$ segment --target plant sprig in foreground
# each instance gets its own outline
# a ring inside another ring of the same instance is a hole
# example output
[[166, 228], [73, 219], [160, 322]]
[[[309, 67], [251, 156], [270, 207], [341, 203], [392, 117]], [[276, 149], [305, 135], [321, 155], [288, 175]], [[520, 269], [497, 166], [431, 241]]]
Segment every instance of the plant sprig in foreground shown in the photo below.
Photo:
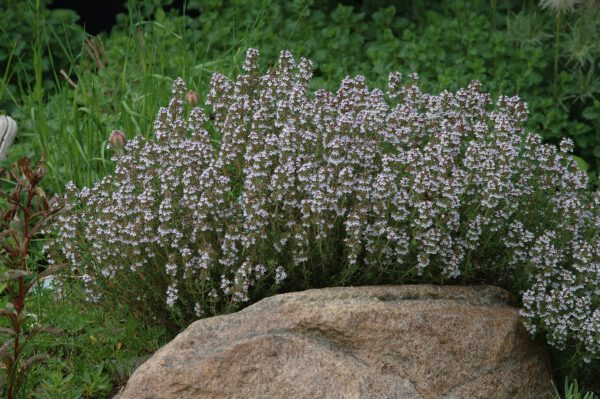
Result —
[[[0, 208], [0, 263], [6, 270], [0, 276], [0, 281], [9, 298], [8, 306], [0, 310], [0, 315], [8, 319], [10, 327], [0, 327], [0, 333], [7, 338], [0, 347], [0, 358], [6, 372], [6, 393], [8, 399], [12, 399], [18, 393], [31, 366], [47, 359], [46, 354], [35, 354], [27, 359], [22, 358], [23, 350], [33, 334], [40, 331], [53, 332], [51, 327], [27, 327], [25, 315], [25, 307], [28, 292], [38, 280], [60, 269], [60, 265], [55, 265], [39, 273], [30, 256], [30, 248], [32, 241], [59, 210], [49, 205], [44, 192], [39, 185], [45, 173], [44, 159], [42, 158], [33, 169], [28, 158], [23, 158], [8, 171], [0, 170], [0, 175], [4, 181], [0, 181], [0, 198], [6, 201], [8, 206]], [[10, 192], [4, 192], [3, 184], [12, 185]]]

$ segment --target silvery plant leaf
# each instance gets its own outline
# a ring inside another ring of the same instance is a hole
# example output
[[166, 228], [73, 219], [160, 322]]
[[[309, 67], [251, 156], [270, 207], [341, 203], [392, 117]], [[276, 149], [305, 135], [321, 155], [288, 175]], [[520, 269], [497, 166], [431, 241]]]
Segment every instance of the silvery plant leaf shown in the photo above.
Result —
[[12, 143], [17, 133], [17, 125], [15, 121], [11, 117], [5, 116], [0, 115], [0, 160], [3, 160], [6, 156], [9, 147]]

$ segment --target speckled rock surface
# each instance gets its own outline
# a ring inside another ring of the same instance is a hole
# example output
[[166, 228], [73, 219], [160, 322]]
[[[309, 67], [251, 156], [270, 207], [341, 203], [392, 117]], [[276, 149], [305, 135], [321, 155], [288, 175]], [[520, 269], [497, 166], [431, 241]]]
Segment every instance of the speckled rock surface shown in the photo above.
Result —
[[511, 294], [499, 288], [488, 286], [451, 286], [407, 285], [330, 288], [278, 295], [263, 300], [235, 314], [210, 318], [195, 322], [137, 369], [118, 399], [167, 398], [506, 398], [547, 398], [551, 382], [551, 370], [545, 348], [532, 340], [522, 325]]

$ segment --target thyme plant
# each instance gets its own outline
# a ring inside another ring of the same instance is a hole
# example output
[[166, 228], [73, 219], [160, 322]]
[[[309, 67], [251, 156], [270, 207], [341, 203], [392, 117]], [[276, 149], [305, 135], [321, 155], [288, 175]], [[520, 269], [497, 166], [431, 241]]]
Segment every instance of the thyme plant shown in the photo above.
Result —
[[185, 104], [186, 88], [181, 78], [174, 81], [172, 101], [159, 111], [154, 125], [156, 140], [134, 138], [116, 157], [116, 172], [90, 187], [79, 190], [71, 183], [63, 200], [69, 211], [61, 214], [55, 247], [55, 259], [65, 258], [85, 284], [90, 300], [119, 302], [159, 322], [186, 325], [194, 316], [213, 315], [277, 292], [332, 285], [398, 283], [414, 281], [498, 284], [523, 294], [523, 313], [530, 331], [544, 333], [552, 345], [577, 342], [590, 359], [598, 354], [600, 279], [600, 195], [589, 190], [587, 176], [571, 158], [572, 142], [565, 138], [559, 148], [542, 143], [540, 136], [523, 129], [528, 107], [516, 97], [501, 96], [495, 103], [476, 81], [461, 90], [433, 95], [420, 91], [416, 73], [405, 79], [398, 73], [391, 73], [387, 90], [369, 89], [363, 77], [345, 78], [336, 92], [309, 90], [312, 62], [303, 58], [297, 63], [288, 51], [282, 51], [278, 64], [261, 75], [257, 61], [258, 51], [249, 48], [243, 73], [233, 80], [215, 73], [202, 108]]

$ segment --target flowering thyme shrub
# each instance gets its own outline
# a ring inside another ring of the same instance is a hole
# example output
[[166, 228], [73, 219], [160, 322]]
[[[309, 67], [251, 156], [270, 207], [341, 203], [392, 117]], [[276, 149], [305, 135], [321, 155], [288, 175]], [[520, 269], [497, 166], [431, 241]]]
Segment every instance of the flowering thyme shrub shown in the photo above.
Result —
[[62, 216], [56, 247], [80, 274], [92, 300], [114, 299], [162, 320], [168, 315], [183, 325], [194, 317], [232, 309], [239, 303], [250, 302], [277, 291], [343, 284], [367, 284], [430, 281], [489, 282], [524, 291], [524, 314], [532, 331], [544, 331], [555, 346], [577, 341], [591, 356], [598, 353], [600, 278], [600, 196], [587, 190], [587, 177], [570, 157], [572, 142], [564, 140], [560, 149], [542, 144], [539, 136], [523, 130], [528, 108], [517, 97], [500, 97], [495, 105], [476, 81], [455, 93], [444, 92], [436, 96], [420, 92], [416, 74], [404, 81], [399, 73], [390, 74], [387, 92], [367, 88], [363, 77], [345, 78], [336, 93], [321, 90], [310, 94], [311, 62], [303, 58], [297, 65], [289, 52], [283, 50], [277, 66], [260, 75], [256, 50], [249, 49], [244, 67], [245, 73], [233, 81], [220, 74], [215, 74], [203, 108], [187, 109], [184, 100], [186, 90], [183, 80], [175, 80], [171, 104], [160, 110], [155, 122], [156, 141], [133, 139], [118, 156], [115, 174], [80, 192], [71, 185], [65, 198], [70, 211]]

